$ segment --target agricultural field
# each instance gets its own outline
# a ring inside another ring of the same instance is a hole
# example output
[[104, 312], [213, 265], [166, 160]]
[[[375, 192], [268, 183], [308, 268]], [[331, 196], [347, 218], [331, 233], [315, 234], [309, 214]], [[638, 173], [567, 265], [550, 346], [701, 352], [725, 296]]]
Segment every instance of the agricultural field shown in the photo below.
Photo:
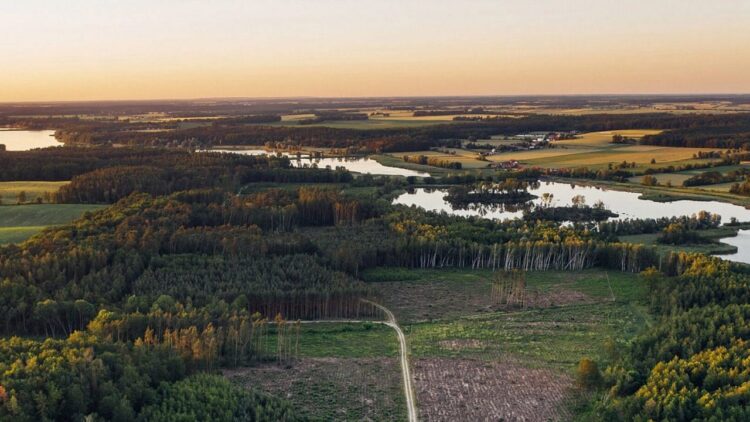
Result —
[[[616, 165], [625, 162], [636, 163], [636, 167], [630, 170], [643, 171], [649, 168], [658, 168], [670, 165], [703, 164], [711, 160], [694, 158], [699, 152], [715, 151], [710, 148], [685, 148], [642, 145], [611, 144], [612, 135], [616, 133], [636, 139], [648, 134], [658, 133], [660, 131], [644, 129], [585, 133], [575, 139], [569, 140], [553, 141], [553, 148], [507, 152], [487, 156], [485, 161], [478, 159], [478, 152], [471, 150], [450, 148], [451, 154], [437, 151], [419, 151], [409, 152], [408, 155], [421, 155], [434, 156], [462, 163], [463, 169], [485, 169], [493, 162], [516, 160], [526, 167], [559, 168], [569, 168], [586, 167], [591, 169], [608, 168], [609, 164]], [[476, 141], [497, 146], [518, 143], [520, 139], [496, 139]], [[393, 153], [385, 155], [398, 159], [389, 164], [400, 167], [406, 167], [400, 162], [405, 153]]]
[[[689, 170], [672, 173], [662, 173], [652, 174], [660, 185], [665, 185], [669, 183], [673, 186], [679, 187], [686, 180], [694, 176], [707, 172], [718, 172], [724, 174], [737, 170], [750, 168], [750, 164], [746, 163], [735, 165], [721, 166], [706, 168]], [[724, 183], [708, 185], [693, 186], [692, 189], [697, 189], [721, 192], [728, 192], [730, 188], [735, 182]], [[639, 183], [642, 181], [642, 176], [629, 178], [630, 182]]]
[[624, 130], [591, 132], [578, 135], [575, 139], [570, 139], [555, 141], [555, 145], [576, 146], [610, 146], [613, 135], [618, 134], [628, 138], [640, 139], [644, 136], [657, 134], [661, 132], [660, 130], [644, 129], [628, 129]]
[[24, 192], [29, 202], [33, 202], [39, 197], [43, 198], [46, 193], [54, 193], [62, 186], [69, 182], [64, 181], [60, 182], [36, 181], [12, 181], [10, 182], [0, 182], [0, 198], [3, 204], [15, 204], [18, 200], [19, 193]]
[[689, 114], [717, 114], [738, 113], [750, 111], [750, 104], [737, 104], [727, 101], [687, 101], [683, 102], [656, 102], [644, 105], [631, 105], [614, 103], [601, 106], [571, 107], [551, 107], [541, 104], [517, 105], [500, 108], [509, 113], [543, 114], [560, 115], [573, 115], [577, 116], [599, 114], [631, 114], [654, 113]]
[[[413, 117], [411, 112], [408, 112], [409, 116], [402, 114], [387, 116], [371, 116], [366, 120], [335, 120], [309, 124], [302, 126], [299, 123], [300, 120], [308, 119], [315, 116], [312, 114], [283, 115], [281, 122], [265, 123], [262, 125], [275, 126], [289, 126], [312, 127], [318, 126], [342, 129], [358, 129], [362, 130], [375, 129], [395, 129], [402, 128], [423, 127], [438, 124], [451, 124], [453, 116], [427, 116]], [[357, 110], [349, 110], [353, 112], [357, 112]]]
[[[686, 148], [637, 145], [594, 144], [593, 138], [590, 145], [565, 145], [555, 148], [526, 151], [501, 153], [488, 157], [488, 160], [498, 162], [510, 160], [518, 160], [522, 165], [549, 168], [587, 167], [591, 169], [602, 168], [607, 168], [609, 164], [615, 165], [623, 162], [636, 163], [636, 170], [643, 170], [654, 167], [656, 168], [671, 165], [694, 163], [705, 163], [706, 160], [693, 158], [700, 152], [714, 151], [708, 148]], [[652, 159], [655, 163], [651, 164]]]
[[0, 244], [21, 242], [49, 227], [69, 223], [78, 218], [88, 211], [93, 211], [104, 208], [104, 206], [94, 205], [64, 204], [32, 204], [28, 205], [10, 205], [0, 206]]

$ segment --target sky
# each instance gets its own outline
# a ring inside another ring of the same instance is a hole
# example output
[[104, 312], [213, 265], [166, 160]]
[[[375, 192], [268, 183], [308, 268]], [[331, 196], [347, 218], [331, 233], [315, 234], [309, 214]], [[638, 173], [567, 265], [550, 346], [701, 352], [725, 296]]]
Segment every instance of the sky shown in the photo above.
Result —
[[350, 0], [66, 0], [5, 1], [0, 4], [0, 101], [34, 101], [234, 97], [490, 95], [686, 93], [750, 93], [750, 0], [382, 0], [372, 1]]

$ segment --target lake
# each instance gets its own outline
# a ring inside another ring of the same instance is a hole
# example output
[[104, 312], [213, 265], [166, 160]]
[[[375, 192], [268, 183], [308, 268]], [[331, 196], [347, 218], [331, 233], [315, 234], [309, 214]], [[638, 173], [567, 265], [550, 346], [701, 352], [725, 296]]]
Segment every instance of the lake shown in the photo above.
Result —
[[[544, 193], [553, 194], [550, 206], [567, 206], [572, 204], [572, 198], [577, 195], [582, 195], [589, 206], [601, 200], [607, 209], [619, 214], [618, 219], [635, 218], [650, 218], [671, 217], [695, 214], [704, 210], [721, 216], [724, 223], [729, 222], [733, 217], [742, 222], [750, 221], [750, 210], [738, 205], [715, 201], [703, 201], [683, 200], [665, 203], [639, 199], [640, 193], [611, 190], [588, 186], [574, 186], [569, 184], [553, 182], [542, 182], [538, 188], [530, 188], [529, 192], [539, 197], [530, 202], [540, 204]], [[415, 205], [431, 211], [444, 211], [449, 214], [463, 216], [477, 216], [493, 219], [503, 219], [522, 218], [523, 210], [505, 210], [489, 207], [477, 209], [456, 209], [442, 198], [447, 194], [447, 190], [439, 189], [431, 191], [420, 188], [401, 195], [394, 200], [393, 204]], [[738, 247], [738, 253], [730, 255], [721, 255], [722, 258], [740, 262], [750, 263], [750, 230], [741, 230], [737, 237], [725, 238], [720, 241]]]
[[721, 238], [721, 242], [737, 247], [738, 251], [734, 254], [720, 255], [720, 257], [728, 260], [750, 264], [750, 230], [739, 230], [736, 237]]
[[[372, 159], [365, 157], [347, 157], [325, 158], [311, 158], [308, 154], [303, 154], [298, 158], [297, 153], [291, 153], [283, 152], [282, 154], [290, 158], [291, 164], [295, 167], [309, 167], [316, 166], [320, 168], [332, 167], [330, 168], [343, 167], [352, 172], [376, 175], [429, 177], [428, 173], [406, 169], [386, 166]], [[216, 152], [227, 152], [248, 155], [262, 155], [269, 154], [268, 151], [255, 149], [249, 150], [241, 150], [210, 150]]]
[[24, 151], [37, 148], [43, 148], [53, 146], [62, 146], [63, 144], [57, 141], [54, 137], [54, 130], [48, 130], [33, 131], [23, 130], [14, 130], [11, 128], [0, 128], [0, 144], [4, 144], [7, 151]]

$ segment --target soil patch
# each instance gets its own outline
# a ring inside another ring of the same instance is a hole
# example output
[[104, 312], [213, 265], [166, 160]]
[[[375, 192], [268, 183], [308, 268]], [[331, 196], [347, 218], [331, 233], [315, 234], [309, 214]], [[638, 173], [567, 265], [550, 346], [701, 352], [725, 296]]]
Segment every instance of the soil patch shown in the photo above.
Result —
[[571, 418], [565, 402], [572, 398], [573, 382], [570, 377], [551, 370], [526, 368], [517, 364], [508, 362], [491, 362], [467, 359], [429, 358], [415, 360], [413, 364], [420, 419], [426, 421], [555, 421]]

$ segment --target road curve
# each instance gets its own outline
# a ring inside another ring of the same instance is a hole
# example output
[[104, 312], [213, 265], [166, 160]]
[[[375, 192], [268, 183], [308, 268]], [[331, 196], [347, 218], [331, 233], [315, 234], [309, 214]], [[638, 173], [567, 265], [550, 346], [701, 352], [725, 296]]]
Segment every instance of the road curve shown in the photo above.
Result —
[[[332, 323], [373, 323], [386, 325], [392, 328], [396, 331], [399, 340], [400, 348], [400, 362], [402, 370], [402, 374], [409, 422], [417, 422], [417, 411], [415, 403], [415, 396], [408, 358], [407, 345], [405, 335], [398, 324], [394, 315], [389, 309], [377, 303], [368, 300], [362, 299], [363, 302], [370, 304], [381, 310], [386, 314], [387, 320], [383, 321], [359, 320], [350, 319], [336, 320], [305, 320], [297, 321], [303, 324]], [[274, 321], [269, 321], [269, 324], [274, 324]]]
[[394, 315], [389, 309], [377, 303], [363, 299], [363, 302], [371, 304], [380, 309], [387, 315], [387, 321], [383, 323], [393, 328], [397, 333], [400, 345], [400, 357], [406, 402], [408, 411], [408, 418], [409, 422], [417, 422], [417, 412], [415, 402], [415, 396], [408, 358], [407, 345], [405, 335], [398, 324]]

